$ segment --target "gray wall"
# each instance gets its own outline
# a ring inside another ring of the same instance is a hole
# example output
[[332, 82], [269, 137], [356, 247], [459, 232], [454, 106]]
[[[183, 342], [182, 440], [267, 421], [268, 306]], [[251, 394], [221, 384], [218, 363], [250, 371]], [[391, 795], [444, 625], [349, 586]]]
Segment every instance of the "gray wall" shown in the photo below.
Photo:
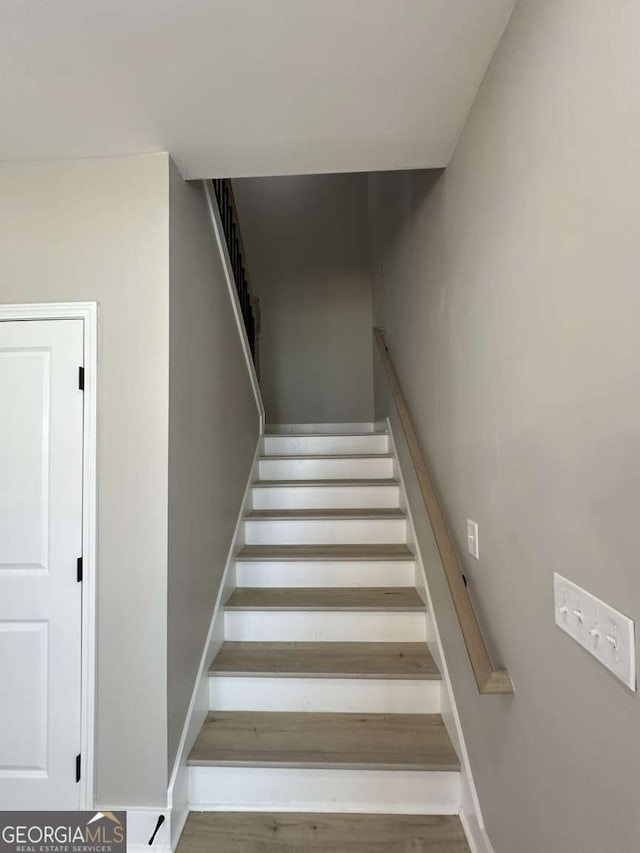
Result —
[[169, 555], [168, 592], [168, 732], [169, 767], [173, 764], [216, 598], [259, 435], [259, 417], [214, 238], [202, 185], [184, 183], [172, 162], [170, 174], [170, 377], [169, 410]]
[[[633, 851], [640, 837], [640, 710], [638, 698], [554, 626], [552, 574], [556, 569], [639, 621], [640, 597], [636, 517], [640, 474], [640, 361], [638, 357], [640, 177], [640, 115], [638, 108], [640, 5], [619, 0], [520, 0], [483, 84], [448, 170], [440, 177], [424, 173], [371, 177], [376, 321], [386, 328], [391, 351], [428, 459], [433, 469], [497, 663], [506, 663], [515, 683], [515, 697], [478, 697], [440, 573], [432, 585], [481, 803], [496, 853]], [[480, 562], [464, 557], [465, 521], [468, 516], [480, 524]]]
[[0, 165], [0, 302], [99, 301], [99, 464], [97, 722], [97, 799], [101, 804], [160, 805], [166, 801], [166, 589], [169, 305], [168, 230], [168, 156], [153, 156], [51, 163]]
[[371, 420], [373, 415], [373, 388], [370, 338], [371, 316], [371, 289], [366, 222], [366, 175], [330, 175], [236, 180], [234, 186], [253, 285], [261, 304], [262, 332], [260, 341], [261, 385], [268, 423], [354, 422]]

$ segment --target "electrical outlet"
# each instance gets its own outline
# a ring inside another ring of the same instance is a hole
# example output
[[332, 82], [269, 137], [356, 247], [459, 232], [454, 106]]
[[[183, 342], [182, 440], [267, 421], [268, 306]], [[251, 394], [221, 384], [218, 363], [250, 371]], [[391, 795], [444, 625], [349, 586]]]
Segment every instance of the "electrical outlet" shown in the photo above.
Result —
[[476, 559], [479, 560], [479, 548], [478, 525], [477, 523], [467, 518], [467, 545], [469, 553]]
[[570, 636], [629, 687], [632, 691], [636, 691], [634, 622], [627, 616], [608, 605], [577, 585], [558, 574], [554, 573], [555, 622], [558, 627]]

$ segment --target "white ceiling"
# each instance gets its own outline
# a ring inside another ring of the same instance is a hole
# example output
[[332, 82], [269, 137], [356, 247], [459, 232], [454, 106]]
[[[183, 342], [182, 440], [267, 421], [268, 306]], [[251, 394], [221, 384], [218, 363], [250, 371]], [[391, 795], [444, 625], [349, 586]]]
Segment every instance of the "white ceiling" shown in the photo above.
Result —
[[234, 176], [433, 167], [446, 165], [483, 75], [516, 0], [27, 0], [5, 0], [0, 9], [0, 160], [92, 157], [169, 150], [186, 177]]

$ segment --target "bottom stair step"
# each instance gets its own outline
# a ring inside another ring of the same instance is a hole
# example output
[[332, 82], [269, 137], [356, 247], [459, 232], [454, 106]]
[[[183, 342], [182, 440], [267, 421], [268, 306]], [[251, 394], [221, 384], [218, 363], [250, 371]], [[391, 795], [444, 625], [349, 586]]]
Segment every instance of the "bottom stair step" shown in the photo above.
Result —
[[308, 853], [414, 853], [470, 853], [459, 818], [453, 816], [263, 813], [230, 812], [226, 813], [192, 812], [189, 816], [176, 853]]
[[192, 766], [323, 768], [453, 771], [459, 770], [459, 762], [439, 714], [382, 714], [232, 711], [210, 712], [187, 761]]

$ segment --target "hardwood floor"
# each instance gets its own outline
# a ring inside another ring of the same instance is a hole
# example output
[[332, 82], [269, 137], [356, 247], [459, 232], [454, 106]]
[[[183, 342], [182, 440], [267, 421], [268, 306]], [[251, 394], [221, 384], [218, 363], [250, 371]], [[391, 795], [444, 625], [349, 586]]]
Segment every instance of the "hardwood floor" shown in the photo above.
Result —
[[442, 718], [439, 714], [375, 714], [294, 712], [217, 711], [209, 713], [188, 759], [189, 765], [338, 768], [363, 769], [459, 771], [459, 761], [447, 734]]
[[393, 455], [389, 453], [376, 453], [372, 452], [362, 453], [337, 453], [327, 454], [317, 453], [305, 454], [301, 452], [296, 453], [278, 454], [271, 453], [267, 455], [260, 456], [259, 461], [283, 460], [287, 461], [292, 460], [319, 460], [366, 459], [394, 459]]
[[[363, 479], [351, 479], [329, 479], [310, 481], [308, 479], [288, 480], [259, 480], [253, 483], [253, 488], [295, 487], [299, 486], [306, 487], [320, 487], [325, 486], [329, 487], [338, 486], [363, 486]], [[381, 478], [377, 479], [366, 479], [366, 486], [399, 486], [399, 481], [392, 478]]]
[[318, 587], [266, 587], [264, 588], [236, 588], [225, 604], [226, 610], [314, 610], [383, 611], [425, 611], [425, 605], [415, 588], [403, 587], [392, 588], [386, 587], [371, 588], [361, 587]]
[[177, 853], [470, 853], [459, 819], [453, 816], [362, 815], [354, 814], [231, 813], [192, 812], [189, 816]]
[[396, 508], [348, 509], [323, 509], [280, 509], [252, 510], [246, 514], [247, 520], [260, 520], [283, 519], [292, 520], [301, 519], [305, 520], [342, 519], [372, 520], [387, 519], [406, 519], [406, 515], [403, 510]]
[[413, 560], [415, 556], [406, 544], [395, 544], [367, 545], [357, 544], [355, 545], [245, 545], [235, 557], [239, 560], [384, 560]]
[[289, 642], [227, 642], [223, 645], [210, 670], [211, 674], [246, 676], [298, 676], [335, 678], [342, 677], [440, 680], [441, 675], [425, 643], [393, 643]]

